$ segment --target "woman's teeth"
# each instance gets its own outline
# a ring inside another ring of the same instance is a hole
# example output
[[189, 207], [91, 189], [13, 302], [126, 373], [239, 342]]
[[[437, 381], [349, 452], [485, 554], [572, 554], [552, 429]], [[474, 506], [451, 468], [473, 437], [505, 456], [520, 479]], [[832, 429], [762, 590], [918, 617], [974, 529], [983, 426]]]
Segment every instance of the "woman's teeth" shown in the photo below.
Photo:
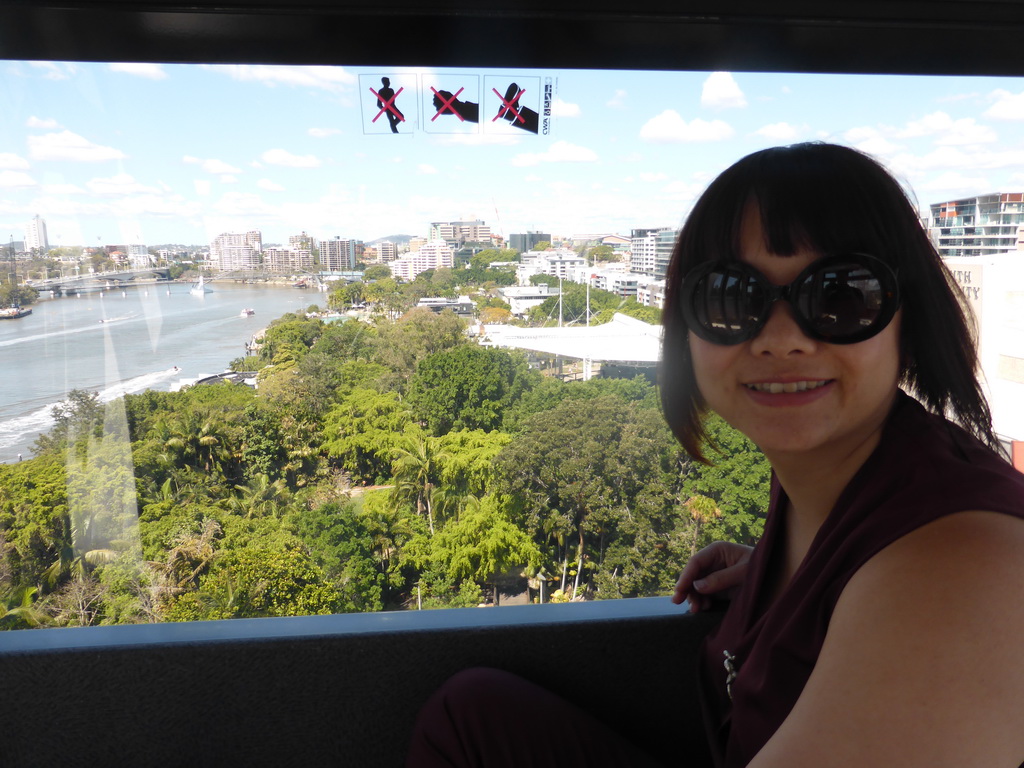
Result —
[[823, 386], [828, 383], [828, 380], [816, 380], [814, 381], [777, 382], [757, 383], [746, 384], [746, 386], [751, 389], [756, 391], [775, 394], [801, 392], [816, 389]]

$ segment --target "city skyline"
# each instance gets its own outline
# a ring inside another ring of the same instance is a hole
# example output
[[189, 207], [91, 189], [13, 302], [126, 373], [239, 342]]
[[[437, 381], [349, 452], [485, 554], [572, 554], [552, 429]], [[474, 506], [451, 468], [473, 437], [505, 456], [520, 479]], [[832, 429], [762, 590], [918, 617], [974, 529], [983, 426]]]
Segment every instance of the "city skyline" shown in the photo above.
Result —
[[[303, 230], [319, 240], [337, 236], [368, 242], [392, 235], [426, 236], [430, 222], [481, 219], [503, 237], [534, 230], [560, 237], [583, 233], [627, 233], [634, 228], [677, 227], [706, 183], [735, 159], [762, 147], [805, 140], [830, 140], [860, 148], [879, 158], [911, 188], [923, 213], [932, 202], [1024, 188], [1024, 78], [545, 70], [498, 70], [78, 63], [1, 62], [0, 95], [9, 112], [0, 129], [0, 239], [21, 240], [32, 217], [45, 219], [50, 245], [209, 243], [221, 233], [261, 230], [267, 243], [283, 243]], [[535, 134], [525, 120], [531, 110], [538, 114]]]

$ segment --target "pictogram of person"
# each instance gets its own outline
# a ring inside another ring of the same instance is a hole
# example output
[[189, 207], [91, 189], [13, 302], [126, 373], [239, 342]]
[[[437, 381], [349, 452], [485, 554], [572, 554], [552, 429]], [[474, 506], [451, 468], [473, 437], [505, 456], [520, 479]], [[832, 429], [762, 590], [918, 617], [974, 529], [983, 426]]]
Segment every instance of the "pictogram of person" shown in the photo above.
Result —
[[395, 91], [390, 86], [390, 79], [387, 77], [381, 77], [382, 87], [378, 94], [377, 107], [385, 110], [386, 114], [392, 133], [398, 134], [398, 123], [404, 121], [404, 116], [395, 103], [397, 97]]

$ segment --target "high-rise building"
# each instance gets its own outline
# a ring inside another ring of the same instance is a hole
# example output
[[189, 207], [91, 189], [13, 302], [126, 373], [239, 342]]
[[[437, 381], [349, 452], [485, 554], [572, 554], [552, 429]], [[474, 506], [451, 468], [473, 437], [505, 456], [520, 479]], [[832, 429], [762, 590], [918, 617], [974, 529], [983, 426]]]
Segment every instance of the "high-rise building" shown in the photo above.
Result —
[[320, 263], [325, 270], [334, 271], [347, 271], [355, 269], [356, 259], [356, 241], [335, 236], [333, 240], [324, 240], [320, 242]]
[[654, 276], [657, 271], [657, 258], [659, 238], [660, 234], [665, 232], [674, 233], [673, 228], [659, 228], [631, 229], [631, 250], [630, 271], [636, 274]]
[[453, 250], [457, 250], [469, 242], [485, 243], [488, 247], [491, 242], [491, 234], [490, 227], [481, 220], [469, 220], [471, 221], [434, 222], [430, 224], [429, 240], [444, 240]]
[[521, 253], [532, 250], [539, 242], [551, 242], [551, 237], [550, 233], [544, 233], [537, 231], [528, 231], [525, 233], [510, 234], [509, 247]]
[[304, 231], [297, 235], [293, 235], [289, 236], [289, 246], [296, 249], [312, 251], [316, 249], [318, 245], [316, 239], [309, 235]]
[[268, 247], [263, 252], [263, 266], [267, 271], [284, 274], [293, 273], [297, 271], [309, 271], [312, 267], [312, 257], [310, 249], [287, 246], [289, 247]]
[[210, 247], [210, 255], [211, 267], [222, 271], [239, 270], [249, 270], [257, 268], [262, 250], [262, 234], [258, 231], [250, 231], [245, 233], [224, 233], [215, 238]]
[[984, 256], [1016, 250], [1024, 250], [1024, 192], [995, 193], [938, 203], [930, 204], [930, 215], [924, 223], [933, 242], [943, 257]]
[[25, 227], [25, 238], [24, 247], [26, 251], [30, 251], [37, 250], [41, 253], [45, 253], [49, 250], [49, 246], [45, 221], [37, 214], [33, 219], [28, 222]]
[[420, 273], [430, 269], [453, 266], [454, 257], [451, 249], [445, 240], [430, 240], [420, 247], [418, 251], [407, 254], [392, 261], [389, 265], [394, 277], [410, 280]]
[[386, 263], [394, 261], [397, 257], [397, 247], [395, 243], [388, 241], [382, 241], [377, 246], [379, 261]]
[[673, 228], [666, 228], [658, 231], [656, 235], [654, 268], [653, 277], [660, 279], [666, 278], [667, 271], [678, 234], [677, 230]]

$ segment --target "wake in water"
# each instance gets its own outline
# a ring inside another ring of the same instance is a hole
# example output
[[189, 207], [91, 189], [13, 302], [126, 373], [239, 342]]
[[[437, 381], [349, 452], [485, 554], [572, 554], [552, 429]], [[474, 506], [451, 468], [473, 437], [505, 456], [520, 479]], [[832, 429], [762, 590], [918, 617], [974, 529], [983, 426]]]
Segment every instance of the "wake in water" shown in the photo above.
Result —
[[[67, 401], [62, 400], [53, 402], [29, 414], [0, 422], [0, 452], [15, 446], [24, 446], [27, 438], [47, 432], [54, 424], [52, 413], [53, 408]], [[154, 388], [158, 385], [181, 373], [177, 365], [167, 369], [144, 374], [122, 381], [98, 391], [98, 398], [101, 403], [107, 403], [126, 394], [131, 394]], [[0, 456], [0, 460], [14, 458], [13, 453], [10, 457]]]
[[103, 325], [133, 320], [140, 317], [138, 313], [109, 318], [101, 318], [97, 323], [90, 322], [85, 325], [29, 335], [20, 336], [0, 342], [0, 347], [8, 347], [60, 336], [84, 333], [94, 333], [102, 329]]

